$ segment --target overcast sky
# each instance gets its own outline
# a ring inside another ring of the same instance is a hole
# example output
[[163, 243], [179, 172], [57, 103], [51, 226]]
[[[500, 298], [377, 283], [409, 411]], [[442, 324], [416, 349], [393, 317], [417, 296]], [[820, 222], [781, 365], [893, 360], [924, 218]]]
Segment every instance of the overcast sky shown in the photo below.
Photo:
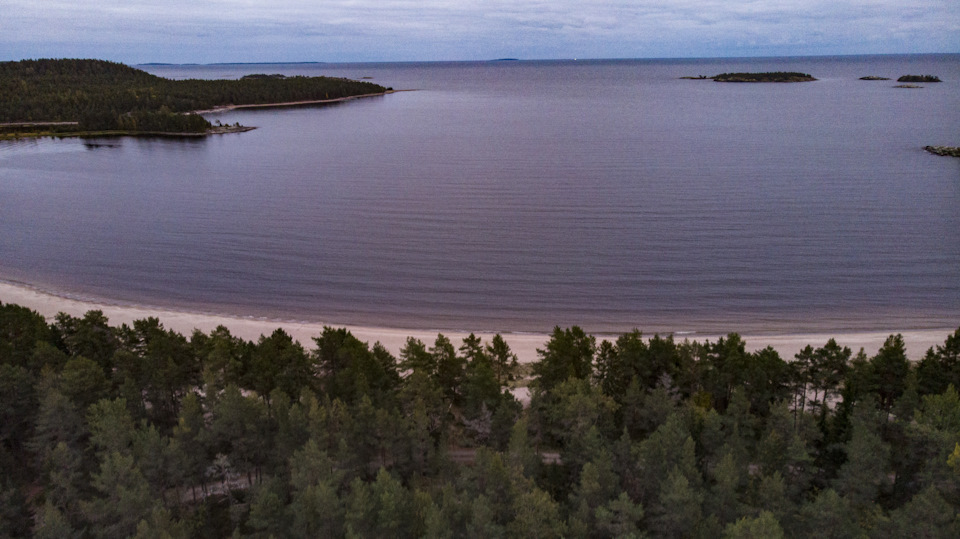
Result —
[[960, 52], [960, 2], [953, 0], [374, 0], [0, 0], [0, 60], [48, 57], [93, 57], [131, 63], [160, 62], [185, 63], [280, 61], [380, 61], [591, 58], [649, 58]]

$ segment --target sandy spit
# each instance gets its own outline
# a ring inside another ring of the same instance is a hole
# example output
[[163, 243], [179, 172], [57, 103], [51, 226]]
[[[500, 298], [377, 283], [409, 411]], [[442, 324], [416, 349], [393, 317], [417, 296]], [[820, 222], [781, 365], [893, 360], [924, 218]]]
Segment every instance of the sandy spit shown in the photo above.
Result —
[[[50, 320], [59, 312], [81, 317], [88, 310], [102, 310], [112, 325], [129, 324], [136, 320], [153, 316], [159, 318], [164, 327], [189, 336], [195, 328], [208, 333], [219, 325], [226, 326], [236, 336], [252, 341], [280, 327], [306, 347], [312, 349], [312, 338], [320, 334], [323, 326], [346, 327], [359, 339], [372, 344], [378, 341], [396, 356], [408, 337], [415, 337], [431, 345], [437, 334], [436, 330], [417, 330], [363, 326], [345, 326], [334, 321], [308, 323], [186, 311], [164, 308], [125, 305], [61, 295], [22, 284], [0, 280], [0, 302], [16, 304], [35, 310]], [[862, 347], [868, 355], [874, 355], [889, 335], [899, 333], [904, 337], [909, 358], [919, 360], [930, 347], [942, 344], [957, 328], [906, 330], [892, 328], [888, 330], [862, 332], [759, 335], [743, 334], [748, 350], [753, 351], [772, 346], [784, 359], [789, 360], [806, 345], [821, 346], [834, 337], [841, 346], [847, 346], [856, 352]], [[549, 337], [546, 333], [508, 333], [502, 335], [523, 363], [537, 360], [537, 349], [543, 347]], [[686, 336], [675, 336], [677, 340], [715, 341], [720, 335], [697, 334]], [[467, 333], [453, 331], [443, 333], [458, 346]], [[490, 333], [476, 333], [487, 342], [494, 336]]]
[[254, 108], [267, 108], [284, 107], [301, 106], [342, 102], [356, 99], [383, 96], [389, 94], [414, 90], [389, 90], [379, 93], [363, 94], [332, 99], [269, 103], [261, 104], [227, 105], [216, 107], [211, 109], [191, 111], [189, 114], [202, 114], [215, 113], [239, 109]]

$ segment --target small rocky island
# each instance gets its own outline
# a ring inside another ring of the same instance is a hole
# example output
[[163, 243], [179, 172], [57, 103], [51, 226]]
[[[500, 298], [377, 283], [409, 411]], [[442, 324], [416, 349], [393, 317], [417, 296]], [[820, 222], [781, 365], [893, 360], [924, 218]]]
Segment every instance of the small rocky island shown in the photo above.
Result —
[[816, 81], [817, 79], [808, 74], [796, 72], [761, 72], [759, 73], [726, 73], [714, 76], [712, 79], [717, 82], [744, 82], [748, 83], [767, 82], [783, 83], [794, 82], [803, 82]]
[[282, 74], [250, 74], [242, 76], [240, 80], [281, 80], [286, 78], [286, 76]]
[[898, 78], [896, 82], [917, 83], [930, 83], [941, 82], [941, 78], [940, 80], [939, 77], [932, 75], [905, 75]]
[[880, 81], [891, 80], [887, 77], [875, 76], [863, 76], [865, 77], [860, 77], [859, 81], [860, 80], [869, 81]]
[[928, 146], [930, 145], [924, 147], [924, 150], [939, 156], [957, 157], [960, 158], [960, 147], [938, 146]]

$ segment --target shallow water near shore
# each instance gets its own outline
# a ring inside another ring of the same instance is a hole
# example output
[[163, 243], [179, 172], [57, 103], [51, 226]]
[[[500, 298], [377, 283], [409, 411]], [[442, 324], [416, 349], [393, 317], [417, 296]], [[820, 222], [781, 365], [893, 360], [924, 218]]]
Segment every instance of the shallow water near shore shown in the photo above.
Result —
[[[954, 327], [960, 322], [960, 160], [926, 154], [923, 145], [957, 145], [960, 132], [960, 55], [722, 60], [228, 66], [148, 66], [149, 72], [168, 77], [235, 77], [257, 72], [365, 77], [385, 86], [419, 90], [319, 107], [236, 111], [207, 115], [210, 120], [256, 126], [256, 131], [194, 140], [140, 138], [0, 142], [0, 276], [72, 294], [115, 301], [288, 319], [394, 327], [542, 332], [555, 325], [579, 324], [593, 331], [798, 331]], [[802, 71], [821, 80], [794, 84], [727, 84], [677, 78], [732, 71]], [[931, 72], [945, 81], [912, 91], [893, 88], [891, 81], [859, 81], [864, 75], [896, 76]]]

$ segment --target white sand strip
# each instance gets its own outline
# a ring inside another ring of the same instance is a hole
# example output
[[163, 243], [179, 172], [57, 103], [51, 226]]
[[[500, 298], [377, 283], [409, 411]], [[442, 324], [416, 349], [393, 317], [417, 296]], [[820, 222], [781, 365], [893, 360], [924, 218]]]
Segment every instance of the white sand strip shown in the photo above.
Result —
[[[254, 340], [280, 327], [308, 348], [312, 348], [312, 337], [319, 336], [324, 325], [339, 327], [344, 325], [333, 323], [303, 323], [226, 315], [198, 313], [161, 308], [120, 305], [71, 298], [57, 295], [23, 285], [0, 281], [0, 302], [16, 304], [35, 310], [50, 320], [59, 312], [81, 317], [88, 310], [102, 310], [112, 325], [130, 324], [135, 320], [151, 317], [159, 318], [164, 327], [189, 336], [195, 328], [208, 333], [219, 325], [227, 326], [233, 335], [249, 340]], [[821, 346], [834, 337], [840, 345], [850, 347], [855, 353], [862, 347], [868, 355], [874, 355], [889, 335], [901, 332], [906, 344], [908, 356], [914, 360], [920, 359], [931, 346], [942, 345], [948, 335], [955, 332], [955, 328], [904, 330], [893, 328], [888, 330], [840, 333], [757, 335], [743, 334], [748, 350], [754, 351], [771, 346], [785, 359], [789, 360], [806, 345]], [[436, 330], [418, 330], [356, 326], [345, 326], [360, 340], [372, 344], [378, 341], [396, 356], [408, 337], [416, 337], [431, 346], [436, 337]], [[549, 336], [545, 334], [510, 333], [502, 335], [523, 363], [537, 360], [536, 350], [543, 347]], [[457, 347], [467, 334], [459, 331], [443, 332]], [[717, 340], [718, 335], [696, 334], [688, 337], [696, 341]], [[487, 342], [494, 336], [489, 333], [476, 333]], [[676, 340], [683, 340], [684, 336], [678, 336]]]
[[206, 114], [217, 113], [239, 109], [262, 108], [274, 108], [326, 104], [342, 102], [358, 99], [373, 97], [378, 97], [401, 92], [416, 91], [414, 90], [387, 90], [383, 92], [355, 95], [331, 99], [311, 100], [307, 100], [288, 102], [282, 102], [255, 104], [231, 105], [226, 105], [215, 107], [211, 109], [191, 111], [187, 114]]

